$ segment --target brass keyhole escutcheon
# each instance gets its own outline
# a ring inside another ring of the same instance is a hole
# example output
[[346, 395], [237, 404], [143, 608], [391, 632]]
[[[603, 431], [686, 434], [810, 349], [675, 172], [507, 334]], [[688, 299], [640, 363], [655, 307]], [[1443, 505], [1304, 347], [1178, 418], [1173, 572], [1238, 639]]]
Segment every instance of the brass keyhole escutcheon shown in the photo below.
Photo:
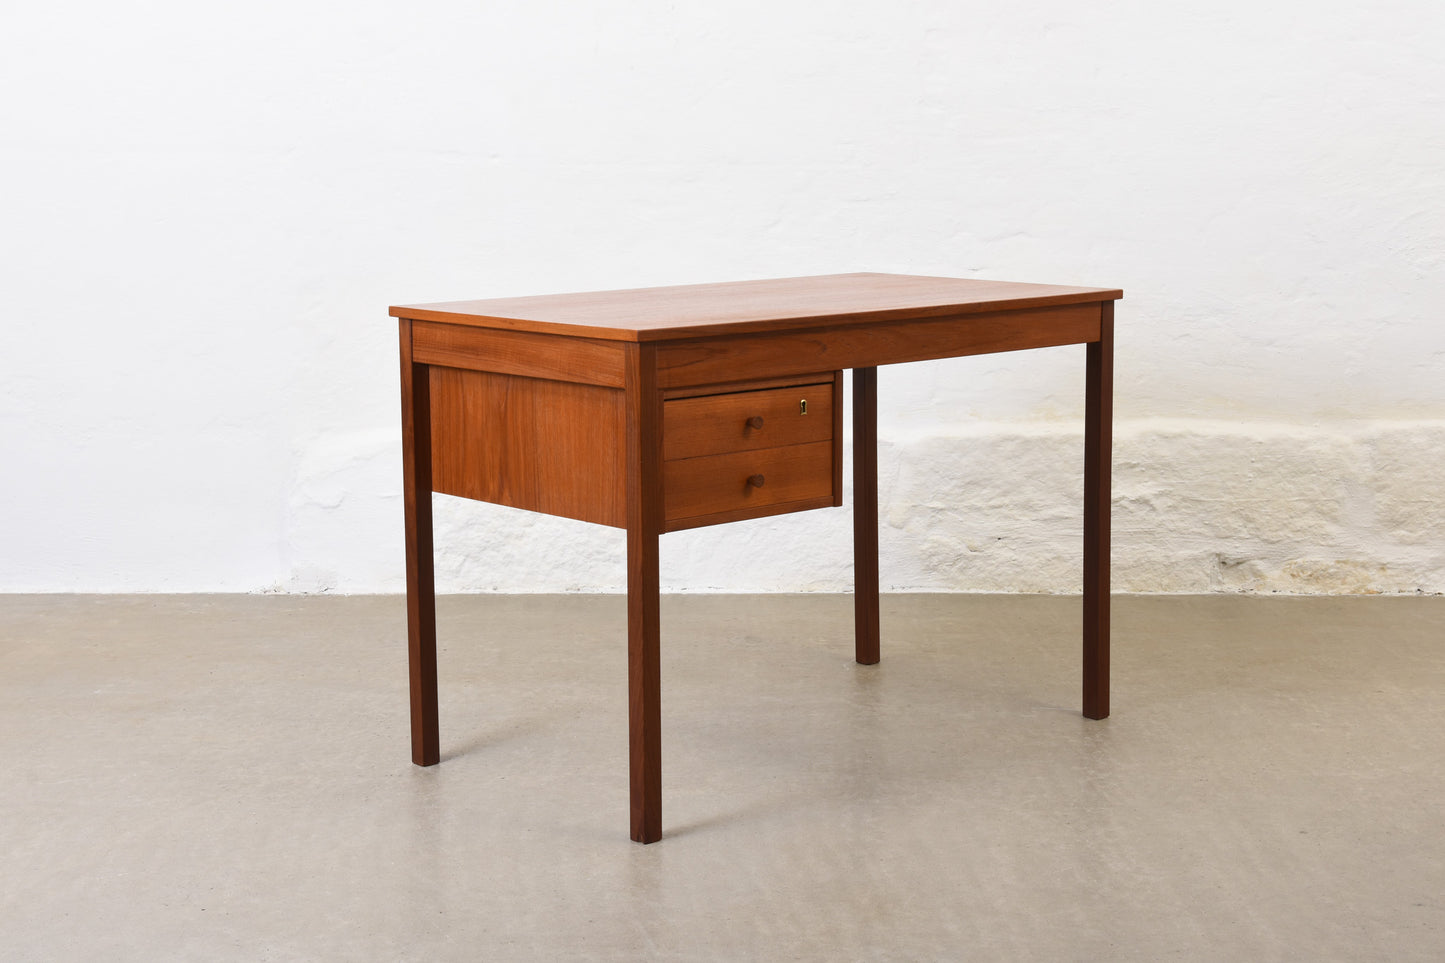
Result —
[[800, 414], [805, 416], [808, 412], [807, 407], [808, 403], [806, 399], [800, 399]]

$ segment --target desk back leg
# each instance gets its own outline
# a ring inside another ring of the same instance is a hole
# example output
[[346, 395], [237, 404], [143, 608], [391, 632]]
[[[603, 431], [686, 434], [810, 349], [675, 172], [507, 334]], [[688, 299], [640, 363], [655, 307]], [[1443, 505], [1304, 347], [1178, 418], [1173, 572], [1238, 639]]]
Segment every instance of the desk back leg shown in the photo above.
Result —
[[853, 492], [855, 579], [855, 658], [859, 664], [870, 665], [880, 662], [877, 467], [877, 367], [853, 368]]
[[412, 363], [411, 321], [400, 320], [400, 336], [405, 530], [412, 759], [416, 765], [429, 766], [440, 762], [437, 694], [435, 602], [432, 506], [432, 470], [429, 377], [427, 365]]
[[1083, 715], [1092, 719], [1105, 719], [1110, 713], [1110, 595], [1113, 332], [1113, 301], [1104, 301], [1102, 305], [1100, 339], [1086, 346], [1086, 392], [1084, 506], [1083, 625]]

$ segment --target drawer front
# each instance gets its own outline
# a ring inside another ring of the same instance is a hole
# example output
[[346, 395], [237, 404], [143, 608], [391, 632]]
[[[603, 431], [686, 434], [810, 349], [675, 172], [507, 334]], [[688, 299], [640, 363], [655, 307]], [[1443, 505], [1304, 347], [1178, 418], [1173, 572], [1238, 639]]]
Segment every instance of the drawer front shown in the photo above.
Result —
[[666, 401], [664, 405], [664, 460], [782, 447], [829, 440], [832, 436], [834, 384], [830, 382], [764, 390], [743, 391]]
[[754, 513], [767, 514], [768, 507], [800, 502], [833, 503], [833, 442], [828, 440], [818, 442], [666, 461], [663, 466], [665, 515], [668, 522], [723, 513], [740, 517]]

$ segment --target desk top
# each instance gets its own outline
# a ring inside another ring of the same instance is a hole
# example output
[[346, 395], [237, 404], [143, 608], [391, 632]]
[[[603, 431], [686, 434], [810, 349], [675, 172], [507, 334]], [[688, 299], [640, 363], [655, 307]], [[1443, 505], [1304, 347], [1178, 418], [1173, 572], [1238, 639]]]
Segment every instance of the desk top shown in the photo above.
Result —
[[1116, 289], [871, 273], [820, 276], [395, 306], [389, 312], [395, 317], [482, 327], [635, 342], [660, 341], [738, 333], [848, 326], [852, 323], [945, 317], [1027, 308], [1118, 300], [1123, 293]]

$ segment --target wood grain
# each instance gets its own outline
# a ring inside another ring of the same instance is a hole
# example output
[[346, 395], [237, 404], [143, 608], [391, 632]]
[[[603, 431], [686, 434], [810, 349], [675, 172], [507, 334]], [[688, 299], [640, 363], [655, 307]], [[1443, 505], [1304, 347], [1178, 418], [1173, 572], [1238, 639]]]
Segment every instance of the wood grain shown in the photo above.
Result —
[[590, 339], [481, 328], [431, 322], [415, 322], [413, 326], [414, 359], [422, 363], [622, 388], [623, 383], [623, 351], [620, 343]]
[[[664, 405], [664, 458], [673, 459], [725, 452], [775, 447], [831, 439], [833, 431], [833, 383], [831, 378], [825, 383], [816, 383], [764, 390], [740, 391], [668, 401]], [[800, 403], [805, 401], [808, 406], [805, 414]]]
[[661, 463], [662, 400], [655, 381], [655, 360], [650, 346], [629, 345], [626, 354], [625, 422], [626, 468], [625, 482], [628, 579], [628, 638], [630, 831], [632, 840], [651, 844], [662, 837], [662, 798], [660, 680], [660, 572], [659, 537], [663, 529]]
[[711, 338], [661, 344], [658, 349], [659, 382], [663, 387], [725, 380], [745, 372], [751, 377], [778, 377], [800, 369], [811, 370], [852, 368], [1097, 341], [1099, 335], [1099, 304], [1095, 303], [947, 318], [866, 324], [792, 332]]
[[821, 371], [819, 372], [794, 372], [784, 377], [760, 378], [749, 378], [716, 383], [674, 386], [663, 389], [662, 393], [665, 400], [671, 400], [740, 391], [750, 391], [801, 384], [821, 384], [834, 379], [837, 372]]
[[404, 510], [406, 561], [410, 724], [413, 763], [420, 766], [436, 765], [440, 759], [437, 683], [431, 462], [432, 458], [431, 405], [427, 367], [413, 362], [411, 321], [402, 320], [399, 324], [400, 343]]
[[429, 368], [432, 405], [432, 486], [439, 492], [617, 527], [625, 527], [625, 407], [623, 390], [583, 384], [433, 366]]
[[855, 659], [859, 664], [870, 665], [880, 662], [878, 510], [877, 489], [877, 369], [872, 366], [853, 369], [853, 483], [855, 642]]
[[688, 518], [666, 519], [664, 532], [672, 532], [811, 510], [836, 507], [836, 499], [830, 494], [791, 502], [778, 503], [761, 509], [753, 506]]
[[834, 448], [833, 481], [833, 507], [841, 507], [843, 503], [843, 430], [842, 421], [844, 404], [843, 371], [834, 371], [832, 381], [832, 414], [833, 418], [832, 437]]
[[[870, 273], [849, 274], [397, 306], [390, 308], [392, 316], [484, 327], [630, 341], [667, 340], [728, 333], [753, 333], [944, 316], [961, 316], [998, 310], [1093, 302], [1121, 297], [1121, 291], [1113, 289]], [[825, 365], [828, 369], [853, 365]]]
[[[832, 498], [833, 444], [827, 441], [666, 461], [663, 466], [665, 517], [670, 522], [677, 519], [692, 519], [723, 512], [733, 513], [744, 512], [743, 517], [759, 517], [777, 513], [778, 506], [799, 501]], [[761, 488], [748, 485], [748, 478], [761, 474], [765, 480]]]
[[1092, 719], [1104, 719], [1110, 714], [1110, 606], [1113, 349], [1113, 302], [1105, 302], [1101, 307], [1100, 338], [1086, 347], [1084, 506], [1082, 686], [1083, 715]]

